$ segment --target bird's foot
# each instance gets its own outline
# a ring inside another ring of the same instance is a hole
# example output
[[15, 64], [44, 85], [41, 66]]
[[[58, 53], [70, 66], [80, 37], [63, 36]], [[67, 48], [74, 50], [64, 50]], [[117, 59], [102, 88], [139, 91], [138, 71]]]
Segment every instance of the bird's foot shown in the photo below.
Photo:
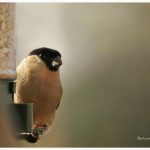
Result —
[[47, 134], [48, 133], [49, 133], [51, 128], [50, 128], [49, 124], [37, 124], [33, 126], [33, 129], [38, 131], [40, 137], [42, 137], [42, 136]]

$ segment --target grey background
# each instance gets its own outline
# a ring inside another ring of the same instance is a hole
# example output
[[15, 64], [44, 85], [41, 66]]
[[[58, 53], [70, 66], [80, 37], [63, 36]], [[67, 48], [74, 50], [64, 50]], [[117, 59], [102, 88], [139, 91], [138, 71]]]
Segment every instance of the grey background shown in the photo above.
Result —
[[28, 146], [47, 147], [51, 146], [60, 147], [129, 147], [150, 146], [150, 140], [142, 141], [138, 141], [136, 137], [150, 137], [150, 4], [146, 3], [135, 4], [103, 3], [82, 3], [78, 4], [60, 3], [31, 3], [27, 4], [21, 3], [17, 3], [16, 22], [17, 52], [17, 65], [32, 49], [45, 46], [52, 48], [57, 49], [62, 53], [63, 63], [61, 70], [61, 76], [64, 92], [60, 107], [59, 107], [51, 133], [42, 138], [37, 144], [29, 144], [25, 142], [21, 142], [22, 146]]

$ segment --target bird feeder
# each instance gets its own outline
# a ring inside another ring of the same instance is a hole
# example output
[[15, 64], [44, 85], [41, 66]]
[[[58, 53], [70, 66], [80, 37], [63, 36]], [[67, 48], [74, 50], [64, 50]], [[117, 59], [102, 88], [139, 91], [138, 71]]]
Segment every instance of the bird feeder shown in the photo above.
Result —
[[0, 3], [0, 103], [1, 101], [0, 109], [3, 110], [3, 114], [8, 114], [7, 117], [10, 123], [13, 127], [13, 134], [16, 139], [25, 139], [30, 142], [36, 142], [41, 132], [40, 130], [32, 129], [33, 119], [33, 104], [31, 103], [18, 104], [14, 104], [14, 96], [13, 96], [15, 92], [15, 82], [13, 82], [16, 78], [16, 61], [15, 32], [15, 4], [13, 3]]

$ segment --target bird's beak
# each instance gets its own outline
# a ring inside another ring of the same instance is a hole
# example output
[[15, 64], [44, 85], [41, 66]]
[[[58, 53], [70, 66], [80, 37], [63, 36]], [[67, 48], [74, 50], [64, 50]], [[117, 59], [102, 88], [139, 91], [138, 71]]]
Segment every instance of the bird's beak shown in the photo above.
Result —
[[52, 65], [53, 67], [58, 66], [58, 67], [62, 65], [62, 62], [61, 57], [58, 56], [54, 58], [52, 62]]

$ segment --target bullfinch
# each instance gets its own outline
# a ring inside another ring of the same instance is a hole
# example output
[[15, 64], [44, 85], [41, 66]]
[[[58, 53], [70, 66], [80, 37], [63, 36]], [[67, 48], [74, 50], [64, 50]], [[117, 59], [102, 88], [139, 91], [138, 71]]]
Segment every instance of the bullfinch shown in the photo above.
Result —
[[[48, 133], [52, 124], [57, 109], [60, 103], [63, 91], [61, 82], [59, 69], [62, 64], [61, 55], [57, 50], [52, 49], [44, 47], [33, 50], [21, 61], [16, 70], [17, 72], [16, 87], [16, 91], [14, 99], [14, 103], [33, 103], [33, 131], [36, 131], [36, 129], [43, 129], [44, 133]], [[36, 142], [39, 138], [38, 132], [33, 132], [28, 139], [29, 142]]]

